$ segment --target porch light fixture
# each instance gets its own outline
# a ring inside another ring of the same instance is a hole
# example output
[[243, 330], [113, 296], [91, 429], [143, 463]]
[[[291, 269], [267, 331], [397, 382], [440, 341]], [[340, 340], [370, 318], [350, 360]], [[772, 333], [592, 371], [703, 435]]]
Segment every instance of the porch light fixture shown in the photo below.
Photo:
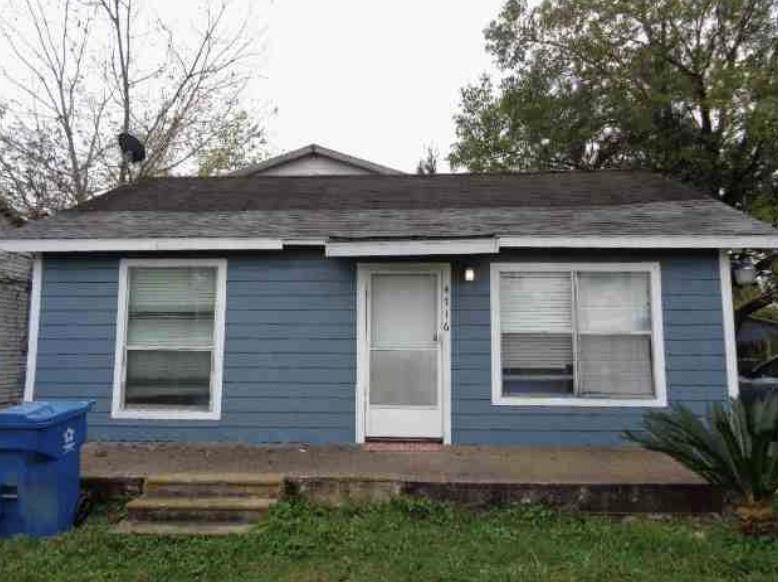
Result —
[[475, 279], [475, 269], [471, 267], [467, 267], [464, 272], [464, 280], [467, 282], [473, 282]]
[[736, 263], [733, 270], [736, 284], [740, 286], [751, 285], [756, 281], [757, 274], [756, 269], [752, 263], [743, 261]]

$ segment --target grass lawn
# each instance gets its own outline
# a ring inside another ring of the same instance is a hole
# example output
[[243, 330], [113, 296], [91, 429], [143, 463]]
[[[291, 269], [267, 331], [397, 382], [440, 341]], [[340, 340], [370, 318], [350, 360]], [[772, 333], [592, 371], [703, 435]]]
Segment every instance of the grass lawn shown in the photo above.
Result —
[[268, 520], [249, 535], [224, 538], [185, 538], [171, 539], [115, 536], [108, 532], [110, 511], [104, 508], [77, 531], [50, 541], [22, 539], [0, 541], [0, 581], [53, 580], [371, 580], [583, 580], [778, 580], [778, 540], [744, 539], [726, 522], [685, 520], [659, 521], [636, 519], [627, 521], [559, 514], [540, 507], [512, 507], [480, 513], [422, 501], [401, 500], [382, 506], [329, 510], [284, 503], [273, 509]]

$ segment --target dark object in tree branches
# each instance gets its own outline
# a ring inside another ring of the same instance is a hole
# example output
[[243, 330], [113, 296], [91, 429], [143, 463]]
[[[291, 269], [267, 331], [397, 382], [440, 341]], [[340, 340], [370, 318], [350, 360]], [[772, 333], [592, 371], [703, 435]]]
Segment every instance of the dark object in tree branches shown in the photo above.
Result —
[[132, 163], [138, 163], [143, 161], [146, 157], [145, 147], [136, 137], [128, 133], [123, 133], [118, 134], [118, 140], [123, 156], [128, 157]]

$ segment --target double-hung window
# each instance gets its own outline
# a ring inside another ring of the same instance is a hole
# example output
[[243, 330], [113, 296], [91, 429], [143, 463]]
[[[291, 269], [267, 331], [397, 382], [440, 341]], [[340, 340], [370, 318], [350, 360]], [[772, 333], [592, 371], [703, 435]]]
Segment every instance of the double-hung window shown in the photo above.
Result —
[[497, 404], [599, 406], [662, 406], [666, 404], [661, 309], [660, 271], [657, 263], [533, 264], [493, 264], [491, 277], [493, 402]]
[[168, 260], [125, 259], [121, 262], [115, 374], [112, 413], [115, 418], [218, 419], [220, 415], [226, 270], [226, 262], [220, 259]]

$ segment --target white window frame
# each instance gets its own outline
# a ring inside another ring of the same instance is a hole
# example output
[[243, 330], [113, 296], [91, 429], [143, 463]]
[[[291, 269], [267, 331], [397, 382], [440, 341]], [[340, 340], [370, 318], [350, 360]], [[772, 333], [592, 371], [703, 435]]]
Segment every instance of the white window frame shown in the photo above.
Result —
[[[580, 407], [666, 407], [667, 403], [661, 281], [661, 270], [658, 262], [634, 262], [626, 263], [604, 262], [600, 263], [570, 262], [559, 263], [492, 263], [490, 275], [492, 383], [492, 404], [512, 406], [557, 406]], [[581, 397], [507, 396], [503, 395], [501, 351], [500, 296], [500, 277], [502, 273], [557, 272], [571, 272], [569, 271], [592, 272], [641, 272], [649, 274], [650, 286], [652, 330], [652, 354], [654, 389], [654, 398], [587, 398]]]
[[[111, 417], [118, 419], [176, 420], [217, 420], [221, 419], [223, 363], [225, 328], [227, 259], [122, 259], [120, 262], [114, 375]], [[216, 267], [216, 291], [214, 321], [214, 334], [212, 364], [210, 383], [211, 397], [211, 410], [201, 411], [170, 408], [150, 409], [128, 409], [124, 407], [124, 385], [126, 373], [126, 347], [128, 316], [129, 286], [129, 271], [130, 267], [161, 268], [192, 267]]]

